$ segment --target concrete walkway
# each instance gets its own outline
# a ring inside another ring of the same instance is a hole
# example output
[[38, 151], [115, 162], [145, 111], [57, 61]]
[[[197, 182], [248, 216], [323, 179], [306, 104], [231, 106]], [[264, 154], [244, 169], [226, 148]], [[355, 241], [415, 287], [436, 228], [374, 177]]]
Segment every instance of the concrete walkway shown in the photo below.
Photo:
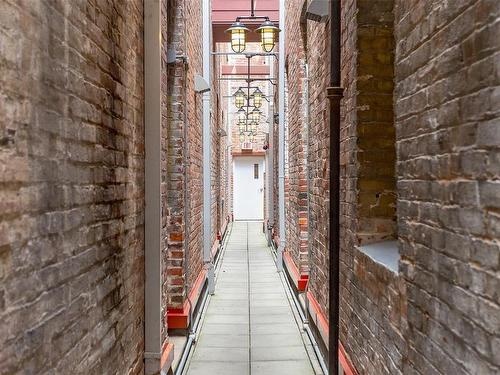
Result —
[[216, 284], [216, 293], [210, 300], [204, 320], [199, 339], [189, 362], [187, 375], [272, 375], [315, 375], [300, 331], [295, 319], [262, 230], [262, 223], [254, 222], [235, 222], [232, 229]]

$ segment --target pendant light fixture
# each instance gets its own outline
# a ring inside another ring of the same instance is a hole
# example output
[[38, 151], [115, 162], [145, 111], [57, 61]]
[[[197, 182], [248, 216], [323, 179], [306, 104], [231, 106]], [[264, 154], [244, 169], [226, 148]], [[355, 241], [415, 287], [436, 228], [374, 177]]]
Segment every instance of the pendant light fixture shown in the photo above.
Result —
[[261, 46], [264, 51], [269, 53], [274, 49], [275, 45], [275, 35], [281, 30], [274, 25], [275, 24], [268, 19], [262, 23], [255, 31], [261, 34]]
[[237, 19], [226, 31], [231, 34], [231, 46], [232, 50], [236, 53], [241, 53], [245, 51], [246, 45], [246, 33], [250, 30], [246, 26]]

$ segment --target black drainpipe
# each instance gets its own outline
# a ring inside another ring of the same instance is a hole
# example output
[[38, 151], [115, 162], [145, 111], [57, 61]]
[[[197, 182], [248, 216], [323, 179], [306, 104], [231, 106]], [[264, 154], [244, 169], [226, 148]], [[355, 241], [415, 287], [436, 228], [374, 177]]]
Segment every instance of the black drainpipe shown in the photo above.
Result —
[[341, 0], [331, 0], [330, 5], [330, 84], [327, 90], [327, 95], [330, 105], [330, 143], [329, 162], [330, 166], [329, 177], [329, 291], [329, 375], [339, 375], [339, 361], [338, 357], [339, 345], [339, 276], [340, 268], [339, 264], [340, 244], [340, 132], [340, 102], [344, 91], [340, 86], [341, 82], [340, 65], [341, 46], [340, 41], [341, 19]]

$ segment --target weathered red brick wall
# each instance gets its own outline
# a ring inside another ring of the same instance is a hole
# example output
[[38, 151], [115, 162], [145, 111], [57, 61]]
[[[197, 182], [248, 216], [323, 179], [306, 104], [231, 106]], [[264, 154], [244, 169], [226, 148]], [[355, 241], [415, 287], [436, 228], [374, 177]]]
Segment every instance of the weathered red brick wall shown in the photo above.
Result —
[[393, 0], [372, 1], [366, 0], [358, 0], [356, 53], [356, 109], [355, 113], [356, 131], [357, 191], [352, 190], [357, 196], [357, 239], [359, 244], [364, 244], [394, 239], [396, 234], [395, 132], [393, 106], [394, 55], [393, 18]]
[[[392, 1], [351, 0], [342, 2], [342, 85], [345, 89], [342, 105], [341, 154], [341, 340], [359, 373], [365, 374], [427, 373], [497, 373], [499, 364], [495, 354], [498, 345], [499, 307], [497, 292], [499, 262], [498, 199], [500, 188], [496, 183], [499, 172], [498, 90], [499, 77], [496, 71], [499, 47], [494, 36], [498, 34], [500, 3], [492, 1], [466, 1], [459, 3], [397, 0], [394, 11]], [[311, 264], [309, 290], [318, 301], [324, 313], [328, 314], [327, 264], [328, 206], [328, 108], [325, 96], [329, 63], [323, 58], [329, 54], [328, 24], [307, 23], [307, 44], [316, 46], [307, 51], [311, 82], [309, 98], [311, 115], [309, 160], [311, 171]], [[402, 258], [399, 273], [393, 272], [360, 251], [359, 245], [397, 237]], [[296, 16], [303, 1], [287, 2], [289, 34], [300, 29]], [[293, 131], [295, 105], [290, 108], [290, 147], [300, 138]], [[289, 81], [289, 101], [293, 101], [300, 88]], [[289, 57], [288, 71], [297, 69], [298, 62]], [[399, 196], [397, 213], [395, 207], [396, 190]], [[395, 143], [397, 147], [397, 170], [395, 155]], [[290, 167], [294, 159], [290, 152]], [[398, 226], [393, 223], [397, 214]], [[290, 215], [295, 208], [290, 204]]]
[[202, 235], [203, 231], [202, 213], [203, 209], [203, 182], [202, 127], [202, 95], [194, 92], [194, 75], [203, 71], [201, 30], [202, 20], [202, 5], [201, 0], [186, 0], [185, 6], [187, 51], [189, 59], [189, 70], [187, 86], [188, 100], [187, 104], [188, 148], [188, 160], [189, 164], [188, 175], [188, 187], [189, 221], [187, 232], [189, 239], [187, 263], [189, 274], [187, 278], [188, 286], [192, 286], [202, 269], [203, 265], [203, 239]]
[[[286, 25], [287, 35], [296, 35], [292, 38], [286, 38], [287, 97], [287, 105], [286, 112], [288, 128], [288, 168], [287, 205], [286, 246], [299, 270], [302, 274], [308, 272], [308, 260], [307, 187], [307, 162], [306, 158], [307, 138], [307, 122], [304, 105], [307, 100], [304, 88], [306, 84], [306, 56], [305, 52], [307, 41], [307, 36], [305, 31], [306, 23], [301, 21], [302, 8], [295, 2], [291, 1], [286, 3], [286, 12], [288, 21]], [[300, 33], [296, 28], [300, 25]]]
[[120, 373], [139, 374], [143, 370], [144, 272], [144, 208], [143, 41], [143, 1], [58, 2], [32, 1], [28, 2], [2, 2], [0, 6], [0, 82], [0, 293], [0, 373], [75, 373], [98, 374]]
[[408, 373], [491, 374], [500, 372], [499, 351], [500, 314], [499, 293], [500, 215], [500, 186], [498, 182], [500, 175], [500, 85], [499, 66], [500, 2], [487, 0], [450, 2], [396, 0], [395, 12], [396, 55], [395, 60], [395, 113], [397, 132], [398, 221], [401, 256], [400, 268], [408, 288], [408, 365], [405, 369]]
[[341, 339], [359, 373], [372, 374], [388, 374], [401, 373], [406, 354], [406, 344], [403, 338], [406, 326], [405, 286], [398, 274], [360, 251], [359, 245], [395, 238], [395, 135], [393, 117], [393, 0], [376, 1], [358, 0], [345, 5], [344, 10], [342, 76], [346, 94], [343, 104], [343, 115], [341, 171], [341, 199], [343, 203], [341, 238]]
[[[310, 109], [308, 163], [310, 170], [310, 190], [309, 194], [310, 216], [310, 231], [309, 236], [310, 248], [310, 280], [308, 288], [318, 301], [320, 305], [326, 307], [328, 303], [328, 200], [329, 193], [328, 184], [329, 133], [328, 120], [329, 109], [326, 90], [329, 80], [329, 28], [328, 23], [319, 23], [307, 21], [307, 45], [315, 47], [308, 49], [307, 59], [309, 67], [309, 97]], [[302, 6], [302, 1], [296, 1], [297, 6]], [[296, 25], [294, 30], [300, 30], [300, 26]]]
[[[169, 77], [176, 72], [169, 71], [167, 62], [169, 23], [173, 22], [170, 11], [171, 5], [168, 0], [162, 0], [160, 9], [161, 15], [161, 36], [162, 34], [161, 54], [162, 63], [161, 76], [161, 156], [160, 156], [162, 163], [160, 163], [161, 173], [160, 186], [161, 202], [161, 232], [160, 236], [161, 262], [161, 316], [166, 316], [169, 305], [169, 294], [168, 279], [170, 274], [177, 272], [169, 268], [168, 255], [168, 232], [169, 228], [168, 223], [169, 218], [167, 214], [168, 210], [168, 164], [165, 162], [168, 158], [169, 142], [169, 127], [170, 123], [169, 114], [169, 90], [170, 84]], [[161, 341], [162, 353], [166, 350], [168, 342], [168, 327], [167, 320], [163, 319], [161, 326]]]
[[[395, 208], [394, 200], [395, 194], [394, 125], [392, 119], [393, 44], [392, 39], [392, 1], [342, 1], [342, 54], [341, 65], [342, 85], [345, 89], [341, 114], [341, 340], [358, 371], [365, 374], [396, 373], [402, 368], [405, 346], [401, 331], [405, 325], [404, 285], [397, 275], [361, 252], [358, 247], [360, 243], [389, 238], [394, 232]], [[328, 317], [328, 229], [329, 117], [326, 90], [329, 80], [329, 43], [329, 24], [307, 21], [306, 38], [308, 48], [306, 56], [310, 73], [309, 101], [310, 105], [310, 136], [308, 158], [311, 179], [310, 186], [310, 278], [308, 289], [319, 304], [324, 315]], [[289, 2], [288, 23], [289, 34], [298, 34], [300, 27], [298, 16], [304, 1]], [[300, 93], [300, 87], [289, 80], [289, 101]], [[301, 63], [290, 52], [288, 71], [296, 71]], [[300, 135], [290, 131], [290, 147], [300, 139]], [[289, 106], [290, 118], [294, 118], [297, 104]], [[292, 48], [297, 45], [295, 37], [290, 43]], [[294, 153], [290, 152], [291, 167]]]
[[199, 35], [202, 22], [201, 5], [200, 0], [169, 0], [170, 18], [168, 25], [168, 45], [173, 47], [179, 56], [187, 56], [187, 63], [179, 59], [174, 63], [168, 65], [168, 146], [166, 163], [167, 207], [166, 233], [168, 240], [168, 267], [167, 271], [168, 293], [168, 308], [181, 308], [186, 298], [190, 286], [192, 286], [202, 269], [202, 189], [203, 185], [202, 174], [202, 96], [194, 91], [194, 74], [202, 74], [202, 40]]

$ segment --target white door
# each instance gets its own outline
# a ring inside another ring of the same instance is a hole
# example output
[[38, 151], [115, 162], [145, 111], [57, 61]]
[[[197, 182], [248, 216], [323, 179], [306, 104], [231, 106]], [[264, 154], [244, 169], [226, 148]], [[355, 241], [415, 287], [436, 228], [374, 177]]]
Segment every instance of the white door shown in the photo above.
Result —
[[249, 157], [243, 156], [233, 158], [233, 181], [234, 189], [233, 200], [234, 220], [263, 220], [264, 212], [264, 158], [260, 157]]

